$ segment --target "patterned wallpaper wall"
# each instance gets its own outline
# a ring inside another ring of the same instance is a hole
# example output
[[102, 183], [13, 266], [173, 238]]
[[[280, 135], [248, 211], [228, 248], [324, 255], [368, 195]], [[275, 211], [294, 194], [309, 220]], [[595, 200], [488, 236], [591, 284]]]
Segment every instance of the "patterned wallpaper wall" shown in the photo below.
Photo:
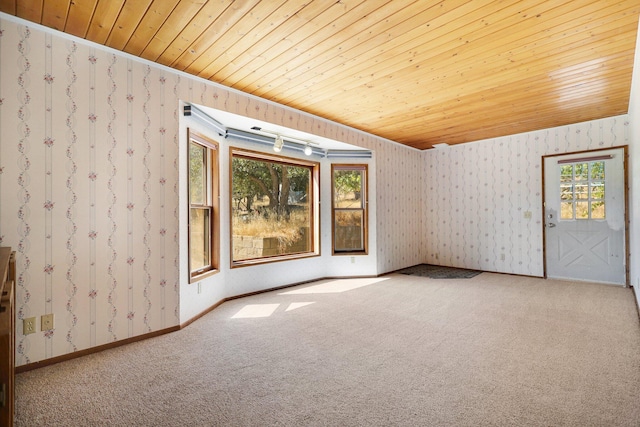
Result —
[[17, 344], [17, 365], [22, 365], [185, 323], [179, 313], [181, 284], [178, 226], [178, 182], [179, 100], [198, 103], [373, 149], [376, 160], [377, 234], [378, 274], [422, 262], [421, 199], [422, 153], [356, 131], [182, 74], [0, 14], [0, 215], [0, 243], [17, 251], [17, 319], [51, 313], [55, 315], [55, 330], [24, 336], [18, 327]]
[[[625, 115], [600, 120], [427, 151], [425, 158], [424, 236], [425, 262], [490, 271], [537, 276], [543, 276], [542, 175], [542, 156], [624, 145], [629, 144], [629, 118]], [[532, 213], [531, 219], [524, 218], [527, 211]]]

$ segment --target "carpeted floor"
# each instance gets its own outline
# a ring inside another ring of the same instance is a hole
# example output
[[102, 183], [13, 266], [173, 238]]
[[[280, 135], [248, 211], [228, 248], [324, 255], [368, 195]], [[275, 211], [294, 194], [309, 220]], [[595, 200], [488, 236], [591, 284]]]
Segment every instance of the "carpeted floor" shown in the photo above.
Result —
[[482, 273], [482, 271], [472, 270], [459, 268], [425, 264], [421, 264], [400, 270], [399, 269], [396, 273], [426, 277], [437, 279], [466, 279], [474, 277]]
[[377, 278], [324, 281], [230, 301], [179, 332], [17, 375], [17, 426], [509, 426], [640, 426], [640, 325], [631, 289], [485, 273], [468, 280], [440, 280], [397, 274]]

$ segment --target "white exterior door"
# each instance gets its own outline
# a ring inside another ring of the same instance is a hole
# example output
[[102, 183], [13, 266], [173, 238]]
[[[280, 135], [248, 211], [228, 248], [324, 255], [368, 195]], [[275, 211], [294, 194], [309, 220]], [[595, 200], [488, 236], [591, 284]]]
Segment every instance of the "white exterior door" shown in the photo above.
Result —
[[625, 192], [624, 149], [613, 149], [579, 154], [548, 157], [544, 157], [545, 193], [545, 241], [546, 277], [568, 279], [626, 285], [625, 220]]

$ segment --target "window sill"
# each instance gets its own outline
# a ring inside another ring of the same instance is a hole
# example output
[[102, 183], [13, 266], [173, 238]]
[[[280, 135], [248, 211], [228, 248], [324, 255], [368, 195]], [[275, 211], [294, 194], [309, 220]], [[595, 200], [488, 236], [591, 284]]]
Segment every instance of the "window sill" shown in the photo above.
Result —
[[239, 261], [232, 261], [231, 268], [237, 268], [258, 265], [287, 261], [317, 257], [320, 255], [317, 253], [313, 252], [311, 253], [307, 253], [290, 255], [278, 256], [263, 258], [254, 259]]
[[189, 283], [192, 284], [201, 281], [218, 273], [221, 270], [215, 269], [212, 270], [210, 270], [191, 276], [190, 274]]
[[334, 252], [333, 251], [332, 256], [364, 256], [368, 255], [368, 251], [341, 251], [339, 252]]

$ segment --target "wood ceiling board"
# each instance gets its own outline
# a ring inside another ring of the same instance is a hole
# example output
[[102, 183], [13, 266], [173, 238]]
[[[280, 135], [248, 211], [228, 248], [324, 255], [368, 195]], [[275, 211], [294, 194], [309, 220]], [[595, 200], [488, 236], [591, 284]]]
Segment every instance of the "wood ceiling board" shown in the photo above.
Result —
[[[350, 73], [354, 71], [347, 66], [351, 61], [355, 61], [360, 67], [370, 73], [372, 68], [390, 58], [394, 58], [404, 53], [402, 49], [388, 52], [371, 43], [371, 47], [365, 44], [348, 52], [344, 49], [328, 49], [321, 47], [312, 47], [311, 53], [310, 66], [295, 70], [293, 66], [299, 62], [290, 59], [290, 54], [282, 55], [288, 66], [285, 81], [290, 76], [299, 78], [287, 85], [287, 91], [276, 91], [272, 83], [266, 83], [259, 88], [246, 86], [243, 90], [247, 91], [259, 96], [265, 96], [268, 92], [275, 93], [272, 99], [281, 99], [285, 96], [289, 99], [288, 94], [298, 91], [306, 92], [310, 86], [316, 86], [313, 67], [326, 63], [333, 67], [330, 71], [323, 72], [317, 71], [315, 77], [324, 81], [340, 80], [342, 73]], [[390, 37], [379, 38], [375, 35], [373, 41], [379, 43], [384, 39], [383, 45], [402, 46], [405, 41], [425, 37], [425, 31], [428, 29], [430, 35], [435, 29], [437, 20], [442, 14], [463, 13], [470, 7], [471, 3], [460, 5], [447, 2], [438, 4], [421, 11], [417, 14], [418, 18], [403, 23], [402, 28], [396, 27]], [[274, 72], [267, 76], [261, 75], [264, 81], [279, 77], [277, 67]], [[338, 57], [338, 67], [331, 59]], [[332, 46], [341, 45], [332, 40]], [[355, 58], [346, 58], [346, 56], [355, 54]], [[359, 34], [351, 34], [351, 37], [356, 38]], [[424, 1], [421, 6], [429, 6]], [[365, 28], [365, 33], [369, 30]], [[407, 32], [406, 28], [411, 28]], [[339, 74], [335, 72], [339, 69]]]
[[[532, 96], [525, 101], [517, 96], [508, 97], [507, 87], [502, 95], [494, 97], [461, 97], [456, 103], [450, 102], [445, 105], [436, 107], [421, 115], [417, 114], [409, 116], [398, 123], [383, 123], [379, 121], [360, 123], [360, 126], [366, 126], [375, 127], [376, 131], [383, 134], [399, 129], [401, 133], [411, 133], [416, 122], [420, 127], [424, 123], [432, 123], [431, 127], [434, 131], [452, 125], [461, 126], [459, 118], [470, 112], [476, 112], [473, 119], [465, 118], [464, 125], [469, 127], [486, 126], [510, 116], [516, 121], [519, 115], [525, 115], [534, 111], [540, 113], [544, 111], [550, 111], [554, 114], [564, 115], [569, 113], [568, 109], [574, 109], [579, 106], [586, 108], [596, 105], [602, 109], [610, 109], [613, 115], [617, 112], [621, 111], [625, 112], [628, 101], [628, 95], [622, 94], [615, 98], [608, 96], [601, 80], [591, 82], [582, 82], [567, 90], [566, 94], [560, 93], [552, 100], [539, 100]], [[622, 89], [631, 83], [621, 70], [617, 79], [608, 81], [606, 89]], [[512, 87], [517, 91], [525, 91], [534, 95], [539, 91], [535, 88], [525, 89], [521, 87]], [[607, 96], [609, 101], [603, 104], [595, 100], [595, 96]]]
[[16, 15], [16, 1], [18, 0], [0, 0], [0, 11], [12, 15]]
[[[287, 72], [292, 67], [291, 63], [306, 55], [339, 31], [339, 25], [354, 22], [361, 13], [371, 12], [377, 9], [378, 5], [373, 2], [360, 1], [346, 3], [337, 2], [314, 19], [310, 21], [299, 31], [283, 39], [281, 46], [286, 48], [277, 54], [275, 50], [269, 52], [269, 61], [258, 67], [252, 67], [252, 72], [246, 73], [244, 77], [234, 75], [222, 83], [240, 90], [250, 93], [250, 86], [254, 83], [256, 78], [262, 78], [265, 74], [273, 72], [282, 74]], [[336, 38], [331, 41], [334, 45], [339, 44], [342, 39]]]
[[[523, 70], [515, 69], [508, 75], [504, 74], [499, 76], [492, 73], [480, 73], [485, 82], [474, 82], [465, 93], [476, 92], [483, 96], [483, 89], [498, 88], [512, 81], [517, 85], [526, 85], [529, 80], [535, 82], [543, 82], [548, 79], [544, 66], [541, 70], [534, 70], [541, 72], [541, 75], [536, 75], [532, 66]], [[418, 99], [408, 99], [414, 109], [420, 109], [438, 102], [445, 102], [453, 96], [448, 87], [460, 88], [459, 93], [453, 95], [460, 97], [460, 93], [464, 93], [464, 82], [449, 82], [452, 84], [442, 85], [442, 91], [431, 91], [431, 96], [423, 97], [423, 103]], [[626, 56], [628, 67], [632, 67], [633, 51], [623, 51], [617, 53], [617, 47], [624, 46], [624, 39], [616, 43], [612, 43], [600, 49], [604, 52], [613, 53], [609, 56], [603, 56], [593, 62], [610, 61]], [[411, 116], [413, 110], [403, 105], [408, 101], [403, 97], [400, 103], [402, 108], [395, 114], [391, 113], [386, 114], [386, 119], [397, 125], [401, 123], [404, 117]], [[374, 119], [374, 117], [368, 116], [366, 111], [356, 111], [354, 106], [350, 106], [349, 100], [344, 99], [343, 108], [349, 110], [362, 121], [366, 122]], [[571, 54], [580, 55], [579, 51], [570, 51], [570, 55], [559, 54], [557, 66], [567, 65], [565, 61], [572, 59]], [[382, 95], [383, 102], [378, 103], [390, 110], [392, 105], [390, 100]], [[515, 96], [523, 97], [527, 94], [517, 90], [519, 86], [514, 86]], [[556, 82], [554, 87], [546, 88], [542, 93], [558, 91]], [[592, 64], [581, 62], [584, 58], [579, 58], [575, 62], [584, 67]], [[351, 117], [343, 112], [342, 116], [343, 120], [349, 120]], [[625, 64], [616, 62], [614, 67], [608, 67], [617, 69], [619, 64]], [[536, 99], [540, 98], [541, 94], [535, 94]], [[355, 104], [360, 100], [354, 99]], [[479, 90], [472, 90], [475, 86]], [[338, 102], [334, 99], [330, 102]], [[378, 126], [383, 125], [379, 121]], [[491, 95], [496, 96], [494, 91]]]
[[[396, 44], [400, 41], [405, 42], [397, 46], [386, 47], [380, 46], [377, 52], [368, 55], [369, 61], [360, 61], [358, 57], [351, 60], [351, 64], [356, 64], [356, 68], [351, 68], [341, 71], [341, 75], [351, 76], [351, 86], [347, 86], [345, 81], [337, 81], [334, 86], [329, 86], [332, 79], [325, 76], [320, 86], [311, 78], [306, 87], [299, 86], [307, 91], [313, 84], [313, 89], [323, 95], [330, 93], [335, 89], [338, 94], [362, 85], [366, 87], [373, 86], [372, 82], [376, 79], [381, 78], [387, 79], [400, 73], [408, 67], [412, 69], [418, 67], [422, 68], [422, 63], [431, 64], [431, 58], [438, 50], [438, 46], [447, 46], [447, 52], [451, 50], [450, 43], [454, 43], [456, 50], [461, 45], [460, 38], [451, 27], [448, 26], [430, 29], [428, 39], [419, 35], [415, 36], [410, 32], [405, 33], [389, 42]], [[296, 99], [288, 99], [279, 98], [280, 102], [294, 103]], [[453, 54], [447, 53], [447, 61]], [[463, 24], [459, 24], [464, 30], [468, 31]]]
[[44, 0], [31, 0], [26, 2], [21, 1], [17, 1], [16, 10], [17, 16], [23, 19], [38, 23], [41, 23], [43, 10], [43, 4]]
[[42, 20], [41, 24], [59, 31], [64, 31], [69, 9], [71, 0], [49, 0], [43, 4]]
[[227, 9], [234, 3], [234, 0], [209, 0], [204, 5], [180, 32], [160, 55], [156, 58], [156, 62], [168, 66], [174, 62], [184, 51], [188, 50], [190, 45], [207, 30], [214, 21]]
[[83, 1], [72, 1], [70, 4], [65, 25], [64, 31], [75, 36], [83, 38], [87, 37], [87, 32], [97, 6], [98, 0], [85, 0]]
[[[454, 38], [453, 48], [450, 36], [454, 33], [444, 31], [443, 35], [449, 36], [446, 39], [439, 33], [434, 42], [425, 42], [421, 40], [419, 45], [415, 44], [404, 46], [408, 51], [423, 52], [422, 56], [413, 55], [406, 57], [397, 54], [398, 61], [389, 60], [382, 63], [387, 68], [381, 68], [371, 61], [358, 65], [359, 69], [350, 69], [344, 73], [351, 82], [337, 81], [326, 78], [323, 83], [317, 84], [310, 78], [308, 85], [313, 84], [313, 90], [319, 94], [319, 98], [314, 98], [318, 101], [333, 94], [339, 94], [358, 88], [373, 86], [379, 81], [389, 79], [389, 76], [400, 75], [403, 80], [411, 80], [404, 73], [408, 70], [415, 73], [415, 78], [421, 81], [426, 73], [433, 74], [437, 76], [457, 74], [464, 57], [476, 68], [484, 67], [489, 64], [492, 58], [502, 64], [510, 64], [511, 60], [507, 56], [504, 47], [496, 53], [492, 54], [492, 50], [484, 44], [476, 43], [473, 47], [465, 46], [464, 50], [460, 51], [460, 43], [454, 41], [470, 36], [466, 32], [458, 34]], [[514, 32], [509, 35], [510, 44], [516, 45], [515, 42], [531, 36], [546, 37], [543, 32], [527, 26], [526, 29]], [[294, 105], [302, 104], [299, 100], [279, 97], [278, 102]], [[493, 37], [502, 47], [505, 37]], [[561, 11], [562, 20], [566, 20], [567, 9]], [[436, 64], [431, 66], [416, 68], [416, 64]], [[477, 52], [477, 57], [471, 54]], [[554, 24], [548, 28], [555, 28]], [[527, 52], [524, 47], [522, 51]]]
[[[507, 127], [519, 133], [538, 130], [545, 128], [586, 121], [604, 117], [609, 117], [627, 113], [626, 109], [611, 109], [604, 107], [611, 101], [624, 101], [624, 97], [619, 100], [613, 100], [607, 95], [595, 90], [594, 95], [590, 96], [591, 106], [577, 110], [573, 104], [582, 105], [582, 100], [567, 101], [553, 109], [533, 104], [526, 106], [518, 106], [511, 111], [502, 111], [498, 116], [503, 120], [485, 121], [477, 118], [485, 108], [479, 107], [474, 111], [470, 110], [460, 114], [448, 113], [446, 120], [439, 120], [435, 122], [426, 120], [407, 127], [407, 133], [398, 132], [394, 134], [393, 140], [418, 148], [425, 148], [424, 145], [442, 142], [446, 142], [452, 145], [482, 139], [508, 135], [499, 133]], [[469, 121], [477, 122], [477, 126], [468, 126]], [[541, 122], [550, 124], [540, 128]], [[478, 132], [482, 130], [482, 138], [478, 138]], [[421, 132], [420, 138], [413, 136]], [[451, 124], [449, 128], [444, 127], [447, 123]], [[562, 111], [566, 108], [567, 112]]]
[[[261, 12], [267, 12], [264, 8], [264, 4], [258, 0], [253, 1], [235, 2], [229, 7], [208, 27], [206, 31], [195, 39], [190, 45], [171, 65], [174, 68], [185, 71], [190, 64], [207, 51], [210, 46], [217, 43], [222, 40], [234, 39], [243, 36], [242, 32], [237, 32], [236, 28], [246, 29], [246, 34], [250, 33], [253, 29], [252, 25], [257, 24], [256, 20], [252, 19], [252, 12], [264, 19], [266, 16], [260, 16]], [[224, 50], [225, 46], [220, 46], [220, 53]], [[280, 3], [285, 0], [279, 0], [275, 3]]]
[[[559, 91], [565, 91], [563, 80], [550, 78], [543, 68], [542, 74], [533, 71], [523, 72], [515, 70], [510, 73], [499, 76], [487, 75], [483, 80], [477, 81], [466, 90], [462, 84], [456, 87], [461, 89], [458, 93], [447, 93], [446, 84], [443, 90], [431, 93], [427, 96], [422, 95], [424, 100], [401, 98], [397, 101], [402, 107], [408, 101], [413, 107], [405, 107], [395, 113], [385, 112], [385, 119], [393, 123], [400, 123], [405, 118], [430, 108], [436, 108], [441, 105], [443, 109], [449, 108], [449, 103], [458, 101], [462, 96], [467, 98], [474, 96], [479, 99], [486, 97], [495, 98], [502, 93], [519, 100], [531, 97], [539, 101], [553, 101]], [[626, 51], [615, 52], [612, 48], [605, 62], [594, 61], [581, 63], [582, 70], [588, 70], [594, 65], [596, 70], [584, 74], [583, 78], [596, 78], [603, 81], [607, 80], [607, 74], [611, 74], [621, 69], [628, 74], [633, 64], [633, 53]], [[355, 116], [364, 121], [377, 120], [378, 125], [384, 125], [379, 121], [383, 120], [374, 113], [370, 115], [365, 111], [356, 111], [360, 101], [356, 99], [351, 103], [347, 100], [343, 100], [343, 108], [351, 108]], [[383, 94], [381, 104], [385, 106], [388, 111], [393, 105], [393, 100]], [[537, 93], [530, 94], [522, 89], [535, 85]], [[575, 83], [576, 73], [570, 75], [569, 87]], [[342, 113], [345, 119], [350, 119], [350, 115]]]
[[[358, 55], [365, 55], [369, 45], [375, 45], [393, 36], [387, 32], [392, 28], [407, 20], [412, 15], [412, 10], [399, 2], [391, 2], [383, 8], [379, 7], [371, 10], [364, 10], [360, 7], [355, 8], [335, 21], [335, 27], [345, 27], [349, 28], [349, 33], [326, 34], [327, 30], [334, 31], [332, 27], [325, 27], [318, 32], [318, 37], [325, 37], [322, 41], [307, 43], [310, 47], [300, 54], [288, 52], [283, 52], [274, 59], [280, 63], [281, 67], [264, 74], [265, 69], [261, 69], [262, 74], [259, 75], [260, 85], [256, 85], [255, 81], [244, 86], [243, 90], [249, 91], [254, 88], [253, 93], [259, 93], [264, 97], [270, 98], [275, 94], [281, 93], [279, 86], [283, 83], [291, 82], [287, 88], [293, 88], [301, 82], [305, 82], [314, 76], [343, 63], [350, 51], [359, 50]], [[349, 25], [341, 25], [341, 19], [348, 19]]]
[[[494, 86], [500, 82], [503, 76], [496, 73], [502, 70], [493, 70], [483, 73], [478, 73], [478, 75], [483, 76], [489, 76], [485, 78], [491, 80], [492, 78], [495, 82], [489, 81], [488, 87]], [[452, 91], [458, 86], [455, 86], [461, 82], [448, 81], [449, 84], [443, 84], [442, 87], [445, 91], [439, 92], [433, 90], [434, 92], [439, 93], [444, 97], [448, 98], [451, 97]], [[521, 67], [515, 70], [515, 78], [522, 72], [526, 72], [526, 74], [532, 74], [533, 72], [528, 63], [526, 67]], [[428, 103], [432, 101], [432, 99], [426, 96], [423, 102]], [[398, 90], [398, 84], [392, 87], [394, 90]], [[433, 86], [433, 81], [430, 81], [426, 83]], [[563, 61], [561, 57], [559, 64], [562, 65]], [[475, 86], [481, 87], [482, 85], [474, 83]], [[454, 94], [460, 91], [455, 91]], [[567, 58], [564, 55], [563, 58]], [[545, 78], [542, 75], [541, 78]], [[503, 79], [503, 81], [508, 79]], [[431, 86], [429, 88], [431, 91]]]
[[[553, 126], [578, 121], [590, 120], [592, 116], [582, 112], [593, 110], [600, 112], [605, 117], [627, 113], [628, 95], [623, 94], [618, 97], [612, 97], [602, 91], [602, 86], [598, 83], [593, 86], [585, 85], [581, 86], [582, 98], [562, 101], [560, 98], [553, 106], [532, 99], [529, 103], [499, 100], [500, 108], [493, 108], [491, 104], [480, 101], [472, 102], [463, 98], [457, 105], [445, 110], [439, 109], [409, 121], [385, 127], [378, 125], [371, 126], [358, 122], [349, 125], [374, 131], [379, 135], [412, 146], [426, 140], [433, 142], [447, 142], [451, 144], [472, 141], [465, 136], [469, 134], [468, 129], [485, 129], [499, 126], [503, 123], [520, 123], [528, 120], [536, 125], [519, 130], [519, 132], [540, 129], [540, 122], [548, 122]], [[611, 85], [612, 89], [622, 92], [628, 87], [630, 82], [626, 79]], [[455, 129], [456, 134], [449, 134], [445, 129]], [[560, 122], [555, 122], [556, 116]], [[492, 134], [491, 137], [500, 136]], [[618, 109], [613, 107], [619, 105]]]
[[159, 57], [178, 36], [182, 30], [188, 26], [197, 13], [199, 13], [205, 5], [204, 0], [181, 0], [173, 10], [164, 23], [149, 41], [147, 45], [139, 56], [152, 61], [156, 61]]
[[[425, 147], [440, 137], [456, 143], [507, 132], [524, 131], [621, 114], [627, 111], [640, 4], [637, 0], [604, 1], [600, 0], [481, 0], [470, 2], [407, 0], [328, 2], [321, 0], [248, 0], [240, 3], [229, 0], [20, 0], [0, 0], [0, 9], [57, 29], [64, 23], [64, 31], [119, 48], [176, 68], [333, 120], [416, 147]], [[206, 30], [214, 30], [209, 41]]]
[[[597, 106], [587, 109], [579, 114], [555, 115], [544, 115], [534, 110], [530, 114], [529, 118], [521, 121], [514, 120], [510, 117], [505, 121], [488, 126], [472, 128], [467, 127], [453, 128], [449, 130], [439, 130], [437, 134], [429, 129], [426, 125], [421, 128], [424, 133], [423, 140], [430, 144], [434, 144], [440, 142], [446, 142], [451, 145], [484, 139], [498, 137], [518, 133], [536, 131], [553, 127], [573, 124], [606, 117], [610, 117], [624, 114], [626, 112], [603, 110]], [[417, 148], [426, 148], [417, 141], [411, 145]], [[540, 120], [550, 124], [544, 128], [540, 129]]]
[[[262, 43], [258, 46], [265, 54], [259, 54], [253, 53], [248, 61], [244, 61], [233, 73], [228, 73], [227, 77], [223, 79], [214, 76], [214, 70], [207, 70], [207, 75], [211, 74], [213, 80], [222, 84], [229, 86], [234, 82], [239, 82], [255, 73], [263, 67], [266, 67], [275, 58], [290, 49], [298, 43], [306, 38], [309, 33], [318, 29], [318, 24], [319, 16], [326, 16], [330, 18], [333, 16], [338, 16], [344, 9], [344, 4], [332, 2], [321, 1], [312, 3], [312, 7], [306, 7], [293, 16], [289, 21], [297, 21], [291, 26], [280, 26], [279, 28], [287, 29], [291, 28], [291, 32], [286, 32], [284, 37], [278, 32], [277, 39], [273, 40], [271, 37], [267, 37], [267, 44]], [[203, 73], [202, 77], [207, 77]]]
[[233, 76], [238, 79], [251, 73], [251, 69], [256, 69], [268, 62], [272, 58], [287, 50], [291, 44], [282, 39], [282, 34], [296, 34], [307, 24], [333, 5], [325, 0], [315, 0], [310, 2], [288, 19], [280, 24], [276, 29], [263, 37], [239, 56], [233, 51], [225, 52], [215, 61], [207, 65], [199, 74], [203, 78], [222, 83]]
[[125, 0], [99, 0], [95, 11], [88, 29], [86, 39], [101, 44], [105, 45], [108, 38], [119, 15]]
[[195, 49], [202, 54], [184, 66], [176, 63], [177, 68], [182, 68], [189, 73], [202, 76], [202, 72], [213, 62], [222, 56], [226, 56], [236, 58], [247, 51], [247, 49], [271, 32], [276, 30], [278, 25], [286, 20], [291, 15], [300, 9], [300, 5], [291, 3], [284, 0], [280, 0], [269, 4], [265, 7], [263, 2], [244, 15], [237, 25], [242, 28], [243, 33], [239, 35], [234, 27], [219, 37], [204, 41], [203, 45]]
[[[459, 134], [463, 127], [472, 128], [492, 127], [505, 122], [522, 123], [538, 123], [542, 116], [549, 118], [554, 116], [561, 117], [563, 121], [565, 116], [579, 117], [585, 111], [597, 109], [601, 111], [608, 111], [607, 116], [627, 113], [625, 109], [608, 108], [611, 97], [603, 93], [599, 87], [585, 87], [583, 98], [589, 98], [590, 105], [582, 110], [576, 110], [575, 105], [584, 105], [584, 99], [568, 99], [551, 106], [545, 104], [532, 102], [527, 104], [521, 104], [513, 105], [511, 110], [503, 108], [491, 112], [491, 104], [472, 104], [464, 107], [464, 109], [453, 111], [442, 111], [435, 117], [416, 118], [413, 123], [406, 122], [403, 127], [379, 129], [379, 133], [387, 134], [399, 129], [403, 130], [397, 133], [403, 135], [400, 139], [408, 141], [408, 137], [421, 128], [428, 126], [429, 132], [439, 137], [445, 137], [445, 129], [456, 129]], [[623, 101], [628, 98], [621, 95], [614, 101]], [[401, 134], [406, 129], [407, 134]], [[486, 119], [489, 114], [490, 120]], [[473, 126], [468, 125], [473, 122]]]
[[137, 56], [141, 56], [141, 54], [155, 36], [171, 15], [177, 6], [179, 2], [174, 2], [155, 0], [149, 7], [147, 11], [141, 19], [139, 24], [133, 33], [127, 41], [123, 49], [126, 52]]
[[[292, 77], [289, 81], [285, 80], [287, 87], [286, 92], [277, 83], [269, 82], [271, 89], [265, 92], [260, 92], [260, 96], [268, 97], [280, 93], [287, 93], [286, 99], [279, 95], [279, 102], [293, 103], [297, 102], [295, 87], [299, 88], [299, 93], [304, 94], [312, 87], [317, 88], [322, 92], [326, 88], [333, 89], [337, 88], [344, 89], [339, 78], [334, 78], [345, 75], [357, 77], [361, 83], [382, 72], [393, 73], [399, 68], [407, 65], [412, 66], [419, 63], [417, 46], [424, 45], [435, 48], [426, 41], [437, 40], [439, 35], [451, 34], [451, 28], [437, 27], [436, 21], [433, 17], [433, 9], [427, 9], [392, 28], [387, 33], [372, 39], [368, 42], [354, 47], [352, 52], [344, 51], [341, 56], [329, 59], [323, 57], [314, 62], [319, 66], [304, 73], [288, 73], [287, 77]], [[430, 21], [429, 37], [425, 37], [424, 26], [426, 21]], [[442, 8], [436, 8], [438, 12], [442, 12]], [[383, 29], [374, 28], [377, 32]], [[462, 11], [458, 8], [458, 12], [462, 13], [466, 11]], [[332, 80], [337, 86], [331, 85]]]
[[106, 41], [106, 45], [115, 49], [122, 51], [149, 9], [153, 0], [135, 0], [135, 4], [130, 1], [125, 3]]

